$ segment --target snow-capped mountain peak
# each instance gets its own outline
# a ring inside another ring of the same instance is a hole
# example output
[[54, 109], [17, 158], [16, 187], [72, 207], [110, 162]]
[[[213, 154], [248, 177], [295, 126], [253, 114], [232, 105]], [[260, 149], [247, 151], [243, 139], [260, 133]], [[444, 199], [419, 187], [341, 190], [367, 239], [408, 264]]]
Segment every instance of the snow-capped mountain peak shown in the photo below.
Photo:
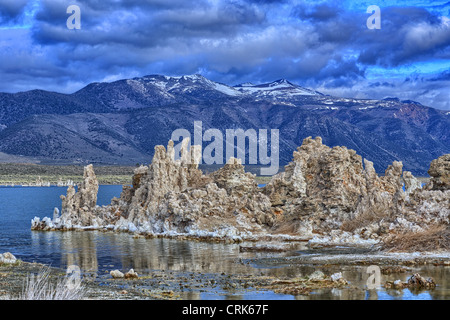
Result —
[[301, 87], [301, 86], [294, 84], [285, 79], [281, 79], [276, 81], [269, 83], [255, 85], [248, 83], [242, 84], [235, 86], [236, 89], [245, 94], [255, 95], [259, 96], [264, 97], [270, 96], [278, 98], [287, 98], [295, 96], [300, 96], [322, 95], [322, 94], [313, 90]]
[[169, 94], [175, 93], [172, 91], [192, 92], [201, 89], [211, 91], [215, 91], [219, 94], [223, 94], [232, 97], [245, 97], [249, 96], [268, 99], [283, 100], [298, 96], [312, 96], [323, 95], [319, 92], [296, 85], [285, 79], [282, 79], [268, 83], [259, 84], [247, 83], [240, 84], [233, 87], [228, 85], [210, 80], [199, 74], [192, 74], [194, 75], [172, 76], [151, 75], [131, 80], [140, 82], [144, 85], [154, 86], [160, 90], [165, 90]]
[[144, 83], [151, 86], [155, 86], [161, 89], [168, 91], [169, 93], [174, 90], [176, 91], [181, 90], [184, 92], [189, 92], [195, 90], [201, 89], [206, 90], [215, 90], [227, 95], [234, 96], [241, 94], [234, 88], [221, 83], [215, 82], [208, 79], [199, 74], [192, 74], [194, 75], [172, 76], [168, 76], [152, 75], [146, 76], [142, 78], [137, 78], [133, 79]]
[[[110, 86], [100, 85], [109, 93], [107, 93], [115, 102], [117, 109], [131, 108], [132, 105], [137, 108], [141, 108], [150, 103], [154, 105], [173, 103], [187, 102], [233, 98], [234, 99], [248, 99], [265, 100], [284, 103], [291, 103], [292, 99], [297, 100], [301, 100], [307, 97], [311, 97], [322, 96], [322, 94], [313, 90], [304, 88], [298, 85], [292, 83], [285, 79], [282, 79], [268, 83], [258, 84], [246, 83], [235, 86], [231, 86], [218, 82], [210, 80], [199, 74], [174, 76], [158, 75], [151, 75], [115, 81], [115, 86]], [[94, 88], [91, 86], [87, 91], [82, 89], [85, 93]], [[133, 101], [140, 103], [130, 103]]]

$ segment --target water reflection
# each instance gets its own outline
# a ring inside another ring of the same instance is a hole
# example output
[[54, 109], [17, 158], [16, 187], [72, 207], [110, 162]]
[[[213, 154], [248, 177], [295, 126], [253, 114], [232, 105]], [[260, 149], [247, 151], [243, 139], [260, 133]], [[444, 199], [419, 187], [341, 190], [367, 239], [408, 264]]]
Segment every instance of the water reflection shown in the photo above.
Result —
[[[35, 255], [43, 257], [57, 252], [61, 253], [59, 261], [55, 259], [51, 265], [63, 268], [75, 263], [85, 272], [102, 272], [114, 268], [125, 270], [132, 268], [141, 273], [147, 273], [152, 270], [164, 270], [219, 273], [253, 273], [261, 271], [239, 261], [239, 259], [252, 258], [257, 255], [253, 253], [240, 253], [238, 244], [211, 243], [191, 241], [180, 241], [171, 239], [157, 238], [153, 239], [133, 238], [130, 234], [108, 233], [97, 231], [75, 232], [32, 232], [32, 249]], [[280, 269], [274, 269], [271, 273], [276, 274]]]
[[289, 264], [271, 268], [247, 264], [246, 259], [259, 257], [291, 255], [296, 253], [269, 253], [239, 252], [239, 245], [233, 244], [199, 242], [157, 238], [153, 239], [135, 238], [130, 234], [94, 231], [70, 232], [36, 232], [32, 233], [31, 248], [34, 256], [39, 258], [39, 262], [51, 264], [56, 267], [65, 268], [70, 265], [77, 265], [86, 273], [101, 275], [114, 269], [126, 271], [132, 268], [140, 274], [148, 274], [155, 270], [165, 271], [198, 272], [205, 274], [247, 274], [281, 277], [304, 277], [319, 269], [326, 274], [342, 272], [343, 276], [351, 284], [351, 288], [339, 289], [324, 289], [315, 291], [308, 295], [279, 295], [264, 291], [235, 292], [231, 294], [225, 290], [219, 293], [203, 292], [184, 292], [183, 299], [257, 299], [360, 300], [450, 299], [450, 267], [437, 267], [429, 265], [411, 268], [407, 272], [382, 275], [382, 282], [398, 280], [405, 281], [415, 272], [427, 277], [433, 277], [438, 285], [436, 289], [427, 291], [395, 290], [381, 288], [377, 290], [367, 290], [367, 266], [325, 265], [321, 266]]

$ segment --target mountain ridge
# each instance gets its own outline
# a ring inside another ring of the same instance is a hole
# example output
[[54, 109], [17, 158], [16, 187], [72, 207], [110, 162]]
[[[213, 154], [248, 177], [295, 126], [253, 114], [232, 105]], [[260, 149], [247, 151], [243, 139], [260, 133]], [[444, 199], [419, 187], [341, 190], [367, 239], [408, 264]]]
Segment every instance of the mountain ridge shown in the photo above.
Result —
[[416, 174], [425, 175], [431, 160], [450, 151], [450, 113], [407, 100], [401, 101], [397, 98], [373, 99], [360, 99], [333, 97], [295, 84], [285, 79], [262, 84], [240, 84], [232, 86], [210, 80], [198, 74], [175, 77], [160, 75], [150, 75], [108, 82], [91, 83], [70, 95], [42, 90], [34, 90], [17, 93], [0, 93], [0, 152], [13, 156], [29, 157], [45, 163], [88, 163], [117, 164], [150, 162], [155, 144], [166, 145], [174, 129], [183, 128], [193, 132], [193, 121], [202, 121], [204, 130], [215, 127], [223, 132], [227, 129], [280, 129], [280, 165], [285, 164], [291, 160], [293, 151], [308, 136], [321, 136], [326, 144], [332, 146], [344, 145], [355, 150], [364, 157], [374, 162], [376, 170], [382, 173], [393, 160], [403, 161], [406, 169]]

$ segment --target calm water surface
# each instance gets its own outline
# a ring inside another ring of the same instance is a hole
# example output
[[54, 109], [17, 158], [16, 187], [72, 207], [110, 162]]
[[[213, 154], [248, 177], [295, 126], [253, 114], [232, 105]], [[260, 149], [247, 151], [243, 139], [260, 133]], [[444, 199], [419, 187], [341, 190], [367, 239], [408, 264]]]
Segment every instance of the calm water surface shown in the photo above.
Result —
[[[112, 269], [127, 270], [133, 267], [139, 274], [145, 274], [155, 270], [167, 270], [193, 272], [243, 274], [264, 274], [276, 276], [307, 276], [315, 270], [313, 266], [285, 266], [274, 268], [267, 268], [246, 263], [246, 259], [262, 256], [287, 254], [239, 252], [239, 246], [235, 244], [210, 243], [191, 241], [180, 241], [169, 239], [134, 239], [131, 234], [93, 231], [77, 232], [46, 232], [30, 231], [31, 219], [36, 217], [52, 216], [54, 207], [61, 209], [60, 195], [66, 194], [66, 187], [0, 187], [0, 253], [9, 251], [24, 261], [44, 263], [65, 269], [69, 265], [76, 264], [86, 273], [104, 274]], [[278, 295], [268, 291], [249, 291], [233, 297], [243, 299], [450, 299], [450, 268], [426, 266], [415, 270], [426, 276], [432, 276], [440, 286], [432, 291], [412, 292], [408, 290], [397, 291], [381, 289], [377, 291], [363, 290], [367, 276], [364, 269], [346, 266], [337, 266], [327, 272], [342, 272], [345, 278], [361, 289], [356, 291], [335, 289], [315, 292], [309, 296]], [[98, 205], [107, 205], [114, 196], [119, 196], [123, 187], [104, 185], [99, 187]], [[218, 292], [202, 292], [199, 299], [219, 299], [232, 298], [227, 292]], [[404, 280], [412, 274], [408, 272], [403, 274], [395, 274], [388, 276], [382, 280]], [[301, 254], [292, 251], [290, 255]]]

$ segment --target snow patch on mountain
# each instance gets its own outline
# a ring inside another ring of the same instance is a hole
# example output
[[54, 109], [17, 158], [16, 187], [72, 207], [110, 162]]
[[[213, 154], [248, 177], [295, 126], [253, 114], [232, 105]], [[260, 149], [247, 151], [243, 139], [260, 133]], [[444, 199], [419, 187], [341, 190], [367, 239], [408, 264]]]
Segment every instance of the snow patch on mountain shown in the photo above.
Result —
[[296, 96], [315, 96], [320, 94], [315, 91], [293, 84], [285, 79], [280, 80], [270, 83], [266, 84], [254, 85], [250, 83], [241, 84], [234, 87], [244, 94], [256, 96], [262, 96], [266, 97], [270, 96], [277, 97], [287, 97], [285, 98]]
[[219, 91], [225, 94], [232, 96], [240, 96], [241, 94], [241, 92], [231, 87], [219, 83], [215, 83], [214, 86], [215, 90]]
[[376, 108], [378, 106], [371, 105], [369, 106], [357, 108], [360, 110], [364, 110]]

